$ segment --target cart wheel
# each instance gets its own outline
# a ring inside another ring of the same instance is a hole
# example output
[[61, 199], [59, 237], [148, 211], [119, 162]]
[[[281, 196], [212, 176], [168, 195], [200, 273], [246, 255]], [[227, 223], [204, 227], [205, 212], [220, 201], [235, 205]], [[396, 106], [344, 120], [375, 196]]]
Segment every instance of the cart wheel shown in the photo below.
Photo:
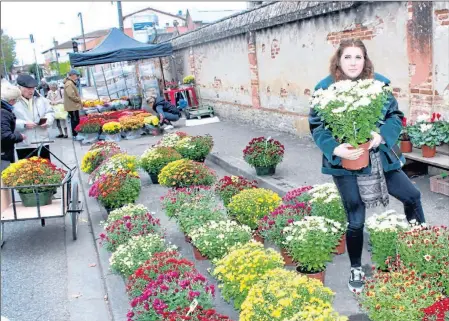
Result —
[[71, 199], [70, 204], [72, 228], [72, 232], [73, 240], [77, 240], [78, 224], [78, 220], [79, 212], [75, 211], [79, 209], [79, 198], [78, 181], [74, 179], [71, 183]]
[[0, 236], [0, 248], [2, 248], [4, 244], [4, 239], [3, 241], [4, 235], [4, 224], [2, 221], [1, 225]]

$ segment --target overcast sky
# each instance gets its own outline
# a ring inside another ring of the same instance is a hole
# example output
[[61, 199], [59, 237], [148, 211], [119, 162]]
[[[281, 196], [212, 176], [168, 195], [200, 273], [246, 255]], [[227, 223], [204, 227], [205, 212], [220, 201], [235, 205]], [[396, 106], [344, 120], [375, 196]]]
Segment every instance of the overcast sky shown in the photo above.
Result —
[[[118, 27], [117, 3], [92, 1], [76, 2], [7, 2], [1, 1], [1, 27], [7, 35], [17, 38], [27, 38], [23, 40], [16, 40], [16, 52], [19, 65], [34, 62], [33, 47], [29, 40], [29, 33], [34, 35], [36, 51], [39, 62], [44, 62], [41, 52], [52, 47], [53, 36], [60, 44], [82, 33], [78, 16], [78, 12], [82, 12], [85, 33], [111, 27]], [[152, 2], [148, 1], [138, 2], [130, 2], [122, 1], [123, 16], [146, 7], [152, 7], [175, 14], [181, 9], [185, 14], [186, 9], [213, 10], [246, 10], [246, 3], [242, 1], [238, 2]]]

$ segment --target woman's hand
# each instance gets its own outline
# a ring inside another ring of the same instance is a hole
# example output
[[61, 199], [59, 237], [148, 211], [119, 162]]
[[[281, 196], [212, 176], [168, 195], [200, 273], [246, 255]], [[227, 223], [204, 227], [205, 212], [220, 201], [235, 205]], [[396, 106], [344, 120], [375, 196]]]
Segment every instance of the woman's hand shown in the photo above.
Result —
[[369, 149], [376, 148], [383, 142], [383, 139], [381, 135], [376, 132], [372, 131], [371, 133], [372, 139], [370, 143]]
[[336, 147], [333, 152], [334, 155], [348, 160], [355, 160], [359, 158], [365, 151], [362, 149], [350, 149], [348, 148], [352, 146], [351, 145], [347, 143], [343, 143]]

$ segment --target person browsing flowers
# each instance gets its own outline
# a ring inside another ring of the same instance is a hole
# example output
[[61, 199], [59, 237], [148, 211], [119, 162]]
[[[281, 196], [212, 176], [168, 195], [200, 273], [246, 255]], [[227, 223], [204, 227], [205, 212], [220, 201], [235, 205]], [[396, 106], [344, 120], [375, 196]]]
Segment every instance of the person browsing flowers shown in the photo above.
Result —
[[[345, 99], [345, 104], [331, 111], [329, 118], [343, 112], [344, 118], [350, 117], [351, 111], [364, 109], [367, 117], [372, 119], [375, 112], [381, 117], [373, 117], [378, 120], [370, 124], [351, 123], [349, 134], [338, 128], [339, 122], [325, 122], [325, 109], [312, 103], [309, 118], [309, 125], [314, 141], [323, 153], [322, 172], [332, 176], [342, 199], [348, 220], [347, 237], [347, 247], [351, 265], [348, 287], [353, 292], [362, 292], [364, 285], [364, 274], [361, 263], [366, 208], [382, 205], [388, 206], [389, 194], [401, 201], [408, 221], [415, 220], [420, 223], [425, 223], [420, 192], [401, 169], [405, 159], [393, 151], [402, 129], [403, 114], [398, 108], [398, 103], [392, 94], [385, 87], [391, 83], [387, 78], [374, 72], [374, 66], [368, 56], [366, 48], [362, 41], [357, 39], [348, 39], [341, 42], [330, 63], [330, 75], [317, 84], [314, 95], [322, 97], [318, 101], [323, 105], [330, 106], [329, 102], [335, 102], [334, 92], [348, 92], [359, 85], [358, 93], [365, 96], [354, 101], [349, 98]], [[364, 153], [369, 153], [368, 165], [357, 170], [349, 170], [343, 166], [342, 160], [358, 160]], [[367, 150], [356, 145], [362, 144], [356, 136], [362, 131], [369, 142]], [[369, 130], [369, 125], [374, 125], [374, 130]], [[377, 110], [379, 100], [382, 104]], [[328, 100], [324, 103], [323, 96]], [[352, 131], [355, 137], [350, 137]]]

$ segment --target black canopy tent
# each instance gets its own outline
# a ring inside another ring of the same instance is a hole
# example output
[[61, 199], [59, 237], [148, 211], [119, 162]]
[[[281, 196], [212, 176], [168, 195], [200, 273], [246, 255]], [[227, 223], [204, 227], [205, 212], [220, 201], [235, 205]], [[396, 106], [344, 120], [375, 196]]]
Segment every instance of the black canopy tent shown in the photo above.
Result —
[[[127, 61], [135, 61], [144, 59], [159, 58], [172, 55], [173, 51], [171, 43], [153, 44], [145, 44], [131, 38], [118, 29], [113, 27], [106, 37], [100, 44], [90, 51], [83, 53], [69, 53], [69, 58], [72, 66], [75, 67], [89, 66]], [[165, 82], [162, 65], [161, 63], [161, 70], [164, 84]], [[110, 98], [111, 94], [106, 84], [107, 91]], [[104, 77], [104, 71], [102, 67], [103, 75]], [[96, 83], [95, 88], [97, 89]]]
[[117, 28], [112, 28], [110, 32], [104, 40], [96, 47], [90, 51], [85, 53], [69, 53], [70, 62], [75, 67], [87, 66], [125, 61], [163, 57], [172, 55], [173, 52], [171, 43], [153, 44], [145, 44], [131, 38], [126, 35]]

